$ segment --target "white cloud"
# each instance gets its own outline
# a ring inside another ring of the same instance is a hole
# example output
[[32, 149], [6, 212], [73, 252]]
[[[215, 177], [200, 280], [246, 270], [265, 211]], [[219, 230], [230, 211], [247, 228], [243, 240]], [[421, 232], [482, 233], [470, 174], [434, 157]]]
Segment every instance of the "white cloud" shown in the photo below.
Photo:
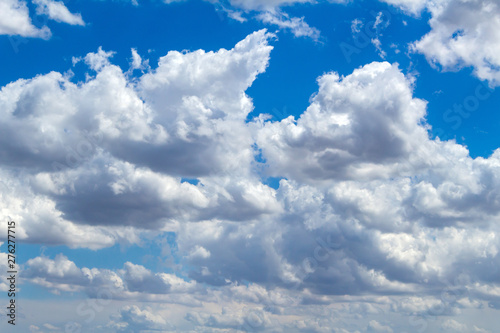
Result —
[[[413, 81], [388, 62], [368, 64], [343, 77], [333, 72], [318, 77], [319, 88], [301, 117], [272, 122], [264, 114], [250, 122], [246, 120], [254, 105], [245, 91], [267, 67], [272, 48], [268, 41], [273, 35], [258, 30], [229, 50], [182, 52], [172, 51], [160, 59], [158, 66], [133, 80], [110, 60], [113, 53], [101, 49], [82, 58], [92, 70], [85, 82], [73, 83], [68, 77], [54, 72], [9, 84], [0, 90], [0, 155], [5, 156], [0, 167], [0, 220], [9, 217], [19, 222], [18, 235], [22, 241], [98, 249], [119, 242], [137, 243], [154, 234], [161, 239], [165, 232], [176, 232], [176, 250], [187, 277], [153, 270], [128, 262], [116, 270], [80, 267], [65, 256], [32, 258], [23, 267], [22, 278], [57, 293], [82, 292], [93, 298], [104, 291], [116, 300], [156, 302], [179, 305], [183, 327], [200, 330], [235, 329], [251, 321], [263, 330], [281, 329], [326, 331], [334, 325], [339, 333], [365, 329], [385, 332], [402, 331], [399, 323], [359, 316], [363, 314], [446, 315], [498, 304], [500, 293], [498, 286], [499, 244], [500, 186], [500, 149], [487, 158], [471, 158], [466, 148], [452, 141], [430, 140], [425, 122], [426, 102], [412, 96]], [[108, 326], [118, 330], [172, 329], [159, 304], [157, 309], [129, 306]], [[268, 175], [283, 178], [277, 191], [261, 183]], [[334, 320], [345, 317], [358, 322], [354, 328]], [[264, 162], [255, 162], [259, 148]], [[196, 186], [182, 179], [196, 177]]]
[[26, 2], [21, 0], [0, 0], [0, 34], [13, 35], [19, 35], [25, 37], [37, 37], [47, 39], [52, 35], [48, 27], [44, 26], [40, 29], [34, 26], [29, 15], [29, 11]]
[[396, 6], [406, 11], [415, 15], [417, 15], [425, 8], [426, 4], [432, 1], [433, 0], [379, 0], [394, 6]]
[[[33, 2], [36, 6], [36, 13], [39, 15], [48, 15], [42, 23], [44, 25], [40, 28], [36, 27], [32, 22], [26, 1], [20, 0], [0, 0], [0, 35], [8, 35], [48, 39], [52, 36], [50, 29], [46, 26], [48, 19], [73, 25], [85, 25], [80, 14], [74, 14], [69, 11], [63, 2], [51, 0], [34, 0]], [[12, 41], [14, 47], [16, 40]]]
[[[0, 179], [4, 186], [0, 188], [0, 197], [3, 204], [0, 208], [0, 214], [4, 220], [9, 218], [17, 223], [16, 238], [29, 242], [41, 243], [49, 245], [64, 244], [70, 247], [85, 247], [96, 249], [113, 245], [118, 240], [126, 243], [139, 241], [137, 235], [129, 228], [110, 228], [94, 227], [87, 225], [79, 225], [64, 218], [61, 213], [56, 207], [56, 201], [44, 195], [37, 194], [30, 188], [30, 180], [16, 178], [15, 174], [0, 169]], [[50, 181], [44, 186], [54, 186]], [[41, 178], [40, 182], [45, 181]]]
[[414, 49], [424, 54], [430, 63], [442, 66], [446, 70], [452, 70], [467, 67], [473, 67], [475, 76], [483, 80], [487, 80], [493, 85], [499, 85], [500, 75], [498, 68], [500, 64], [500, 25], [500, 7], [498, 2], [490, 0], [472, 0], [468, 1], [452, 0], [445, 1], [432, 1], [428, 4], [428, 8], [432, 15], [429, 23], [432, 29], [420, 40], [414, 44]]
[[443, 322], [441, 326], [444, 331], [451, 332], [467, 332], [468, 330], [467, 325], [461, 323], [452, 319], [447, 319], [447, 320]]
[[[253, 108], [251, 100], [244, 92], [267, 66], [271, 49], [267, 42], [272, 35], [262, 30], [251, 35], [232, 49], [206, 53], [202, 50], [186, 54], [171, 52], [160, 60], [158, 68], [131, 82], [123, 71], [109, 62], [113, 52], [99, 50], [84, 57], [86, 64], [97, 73], [85, 82], [76, 84], [61, 74], [54, 72], [27, 80], [19, 80], [4, 87], [0, 91], [2, 142], [1, 155], [7, 157], [0, 172], [6, 186], [2, 191], [5, 198], [1, 216], [11, 216], [21, 223], [20, 236], [27, 241], [44, 240], [49, 243], [98, 248], [111, 245], [116, 241], [135, 242], [138, 238], [130, 229], [116, 227], [126, 225], [149, 229], [161, 227], [169, 218], [199, 220], [221, 217], [240, 220], [250, 219], [281, 209], [274, 197], [274, 190], [260, 183], [258, 176], [252, 174], [254, 151], [250, 132], [245, 123], [246, 116]], [[23, 167], [26, 173], [25, 177], [11, 178], [10, 167]], [[199, 186], [180, 181], [181, 177], [201, 177]], [[90, 206], [103, 208], [88, 210]]]
[[132, 48], [131, 50], [132, 54], [131, 65], [130, 63], [131, 69], [131, 70], [138, 69], [143, 69], [143, 61], [141, 57], [138, 53], [136, 49]]
[[290, 18], [289, 15], [283, 12], [271, 12], [267, 11], [262, 13], [257, 16], [258, 19], [265, 23], [275, 25], [282, 29], [290, 29], [293, 34], [297, 37], [309, 37], [314, 40], [318, 40], [320, 36], [320, 32], [315, 28], [310, 27], [304, 20], [304, 17], [300, 18], [294, 17]]
[[[103, 47], [99, 47], [97, 53], [88, 53], [84, 58], [85, 62], [89, 67], [95, 71], [99, 71], [106, 67], [110, 65], [110, 63], [109, 59], [112, 58], [115, 53], [116, 52], [110, 51], [111, 52], [106, 52], [101, 48]], [[73, 65], [75, 65], [78, 61], [73, 60]]]
[[385, 51], [383, 50], [381, 46], [381, 42], [379, 38], [375, 38], [371, 39], [372, 44], [374, 45], [378, 52], [379, 56], [383, 59], [385, 59], [387, 55]]
[[44, 256], [31, 259], [26, 262], [22, 271], [21, 276], [31, 282], [45, 287], [55, 292], [81, 291], [92, 297], [111, 299], [136, 299], [151, 300], [158, 299], [169, 300], [169, 294], [188, 294], [200, 289], [195, 281], [187, 281], [173, 274], [161, 273], [155, 273], [142, 266], [128, 262], [124, 264], [123, 268], [115, 271], [104, 269], [77, 267], [73, 261], [69, 260], [66, 256], [59, 254], [53, 259]]
[[[412, 163], [421, 166], [426, 165], [425, 156], [419, 156], [419, 151], [426, 151], [427, 133], [425, 128], [418, 124], [425, 115], [425, 102], [417, 99], [413, 99], [409, 81], [400, 72], [396, 65], [385, 63], [373, 63], [355, 71], [351, 75], [341, 79], [336, 73], [325, 74], [317, 80], [320, 87], [318, 94], [314, 96], [308, 109], [296, 120], [291, 116], [279, 122], [264, 122], [256, 132], [257, 142], [269, 164], [269, 174], [273, 176], [283, 176], [301, 180], [334, 178], [339, 179], [361, 179], [386, 177], [412, 167]], [[296, 161], [296, 156], [302, 156], [301, 161]], [[292, 163], [295, 167], [289, 168]]]
[[[412, 97], [412, 81], [405, 78], [396, 66], [385, 63], [373, 63], [357, 70], [351, 75], [341, 78], [335, 74], [327, 74], [319, 79], [320, 91], [311, 99], [311, 107], [296, 121], [291, 118], [276, 122], [265, 121], [263, 116], [250, 125], [263, 154], [270, 175], [289, 178], [281, 181], [276, 195], [284, 211], [254, 225], [239, 225], [218, 221], [183, 224], [178, 231], [179, 249], [184, 253], [194, 253], [200, 246], [211, 253], [211, 257], [191, 259], [201, 269], [191, 274], [193, 279], [214, 285], [225, 285], [228, 281], [247, 281], [285, 286], [298, 282], [300, 290], [306, 289], [320, 295], [342, 293], [356, 294], [362, 292], [382, 293], [396, 292], [425, 294], [421, 282], [445, 289], [444, 281], [454, 279], [457, 267], [465, 268], [470, 279], [488, 280], [492, 278], [485, 268], [475, 266], [472, 258], [482, 257], [491, 264], [497, 262], [498, 249], [497, 228], [493, 223], [500, 210], [499, 203], [486, 197], [496, 197], [497, 178], [489, 178], [498, 167], [498, 152], [489, 158], [472, 159], [465, 148], [455, 143], [429, 139], [424, 120], [426, 103]], [[337, 152], [327, 162], [321, 157], [323, 152]], [[445, 303], [446, 313], [455, 313], [454, 305]], [[374, 140], [388, 140], [376, 144]], [[217, 276], [206, 272], [219, 272]], [[321, 243], [332, 244], [325, 247]]]
[[118, 330], [115, 332], [137, 332], [146, 330], [161, 331], [168, 331], [176, 329], [173, 327], [159, 315], [152, 313], [150, 308], [142, 309], [134, 305], [123, 307], [120, 312], [119, 322], [112, 325]]
[[480, 328], [474, 325], [473, 328], [474, 332], [479, 333], [491, 333], [490, 331], [482, 328]]
[[77, 25], [84, 26], [85, 24], [80, 14], [75, 14], [71, 13], [62, 1], [48, 0], [33, 0], [33, 2], [37, 7], [37, 14], [42, 15], [46, 15], [52, 20], [65, 23], [72, 25]]
[[259, 308], [242, 308], [244, 309], [232, 310], [226, 310], [219, 314], [216, 313], [208, 315], [201, 314], [201, 315], [193, 313], [188, 314], [188, 320], [193, 321], [198, 327], [208, 328], [210, 327], [217, 328], [246, 331], [252, 330], [257, 331], [263, 331], [274, 326], [271, 322], [269, 314]]
[[393, 333], [393, 330], [388, 326], [383, 325], [378, 322], [375, 320], [371, 320], [367, 328], [367, 332], [378, 332]]
[[201, 246], [196, 246], [190, 253], [188, 256], [190, 258], [194, 259], [198, 258], [202, 258], [205, 259], [210, 257], [210, 252]]

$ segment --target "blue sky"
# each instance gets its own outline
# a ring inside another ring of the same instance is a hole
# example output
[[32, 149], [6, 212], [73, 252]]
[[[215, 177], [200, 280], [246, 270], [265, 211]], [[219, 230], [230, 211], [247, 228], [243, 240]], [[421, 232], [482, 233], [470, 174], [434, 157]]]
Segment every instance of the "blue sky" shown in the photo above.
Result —
[[[264, 0], [106, 1], [0, 0], [0, 88], [0, 213], [3, 221], [15, 220], [18, 226], [19, 304], [17, 329], [24, 332], [148, 332], [165, 331], [207, 332], [258, 331], [277, 332], [494, 332], [500, 293], [498, 219], [500, 210], [499, 127], [500, 38], [492, 33], [500, 20], [500, 6], [492, 0], [354, 0], [350, 1]], [[1, 275], [6, 275], [6, 246], [3, 234]], [[86, 305], [100, 303], [89, 312], [83, 311]], [[2, 330], [14, 330], [3, 319]]]

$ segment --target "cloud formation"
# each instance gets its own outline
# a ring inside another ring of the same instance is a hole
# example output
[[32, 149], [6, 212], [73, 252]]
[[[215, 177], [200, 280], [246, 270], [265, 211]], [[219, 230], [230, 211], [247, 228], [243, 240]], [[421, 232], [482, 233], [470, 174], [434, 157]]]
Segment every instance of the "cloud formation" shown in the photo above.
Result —
[[[72, 246], [104, 247], [121, 238], [134, 242], [137, 238], [120, 227], [128, 225], [144, 229], [159, 228], [169, 220], [200, 220], [220, 217], [238, 220], [251, 219], [280, 209], [274, 198], [274, 191], [260, 182], [258, 176], [252, 173], [254, 153], [250, 131], [244, 120], [253, 107], [251, 100], [245, 93], [257, 75], [265, 70], [272, 48], [267, 41], [272, 35], [263, 30], [251, 35], [232, 49], [206, 53], [202, 50], [185, 54], [174, 51], [160, 59], [158, 68], [143, 75], [138, 82], [132, 82], [120, 68], [110, 63], [111, 52], [99, 51], [84, 56], [84, 61], [95, 73], [85, 82], [73, 83], [70, 77], [54, 72], [27, 80], [18, 80], [2, 88], [0, 95], [2, 118], [0, 122], [2, 167], [4, 206], [1, 215], [21, 222], [20, 236], [27, 241], [39, 239]], [[182, 180], [183, 178], [200, 178], [196, 186]], [[91, 230], [99, 230], [100, 237], [90, 236]]]
[[26, 267], [20, 275], [31, 282], [45, 287], [56, 293], [63, 291], [77, 291], [86, 293], [89, 297], [111, 299], [148, 299], [152, 300], [163, 295], [183, 293], [188, 294], [196, 291], [198, 287], [195, 281], [188, 282], [172, 274], [160, 273], [154, 273], [142, 266], [127, 262], [122, 269], [115, 271], [104, 269], [90, 268], [79, 268], [64, 255], [60, 254], [53, 259], [46, 257], [37, 257], [26, 261]]
[[497, 32], [500, 27], [500, 5], [494, 0], [474, 0], [468, 1], [448, 0], [446, 1], [430, 1], [427, 6], [432, 16], [429, 22], [432, 30], [414, 44], [414, 49], [425, 55], [430, 63], [441, 66], [444, 70], [454, 70], [466, 67], [472, 67], [476, 76], [482, 80], [487, 80], [492, 86], [497, 86], [500, 81], [500, 73], [499, 69], [500, 61], [500, 37]]
[[72, 25], [79, 25], [83, 26], [85, 24], [80, 14], [75, 14], [71, 13], [62, 1], [48, 0], [33, 0], [33, 2], [37, 7], [36, 11], [38, 15], [47, 15], [51, 20], [55, 20], [57, 22], [61, 22], [66, 23]]
[[[413, 96], [413, 81], [394, 64], [373, 61], [344, 77], [333, 71], [318, 77], [318, 92], [312, 96], [310, 105], [297, 119], [292, 116], [276, 122], [264, 113], [251, 120], [246, 119], [254, 106], [246, 91], [268, 65], [274, 36], [263, 29], [249, 35], [230, 50], [181, 52], [172, 51], [159, 59], [158, 66], [134, 78], [112, 62], [113, 51], [98, 50], [74, 61], [75, 65], [89, 66], [86, 82], [73, 82], [70, 76], [55, 72], [13, 82], [0, 90], [0, 219], [19, 222], [18, 235], [21, 241], [97, 249], [118, 244], [140, 243], [144, 235], [165, 237], [165, 232], [174, 232], [184, 274], [158, 272], [128, 261], [119, 270], [79, 267], [65, 255], [32, 258], [23, 266], [22, 278], [57, 293], [80, 292], [97, 299], [105, 294], [114, 300], [174, 304], [187, 307], [176, 324], [163, 317], [166, 309], [126, 306], [107, 324], [116, 331], [185, 329], [208, 330], [236, 330], [246, 326], [263, 331], [323, 331], [354, 332], [358, 330], [399, 333], [404, 325], [367, 317], [385, 312], [401, 316], [433, 316], [452, 315], [500, 304], [498, 219], [500, 211], [500, 149], [487, 158], [470, 158], [467, 148], [452, 141], [431, 140], [426, 122], [426, 102]], [[359, 315], [367, 315], [358, 327], [336, 320], [350, 314], [353, 323]], [[441, 328], [470, 327], [457, 321], [445, 321]], [[265, 184], [267, 177], [281, 178], [277, 190]], [[143, 60], [136, 51], [131, 69], [139, 68]]]
[[49, 38], [51, 35], [49, 28], [45, 26], [40, 29], [34, 26], [29, 15], [29, 10], [25, 1], [19, 0], [0, 0], [0, 34], [5, 35], [19, 35], [25, 37]]
[[[29, 9], [26, 1], [22, 0], [0, 0], [0, 35], [5, 35], [49, 39], [52, 35], [51, 31], [47, 25], [48, 20], [52, 20], [73, 25], [77, 25], [84, 26], [85, 24], [80, 14], [72, 14], [63, 2], [51, 0], [33, 0], [33, 3], [36, 7], [36, 13], [38, 16], [34, 18], [43, 26], [39, 28], [34, 24], [30, 15]], [[11, 41], [14, 45], [17, 41]]]

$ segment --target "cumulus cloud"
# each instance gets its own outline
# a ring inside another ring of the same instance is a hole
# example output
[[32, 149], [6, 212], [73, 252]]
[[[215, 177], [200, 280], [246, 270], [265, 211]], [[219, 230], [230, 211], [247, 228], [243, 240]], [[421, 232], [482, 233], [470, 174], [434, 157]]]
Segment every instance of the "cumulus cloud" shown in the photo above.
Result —
[[472, 67], [476, 76], [483, 80], [488, 80], [491, 85], [498, 85], [500, 80], [499, 68], [500, 62], [500, 37], [497, 32], [500, 27], [500, 7], [498, 2], [490, 0], [474, 0], [468, 1], [449, 0], [445, 1], [432, 1], [427, 5], [432, 17], [429, 22], [432, 30], [414, 44], [414, 49], [425, 55], [430, 63], [441, 66], [444, 70], [453, 70], [465, 67]]
[[[53, 259], [44, 256], [31, 259], [27, 261], [21, 274], [23, 278], [49, 289], [56, 293], [63, 292], [83, 292], [93, 298], [116, 299], [140, 299], [147, 300], [162, 299], [161, 295], [184, 293], [190, 293], [196, 291], [198, 287], [195, 281], [187, 281], [173, 274], [161, 273], [155, 273], [140, 265], [126, 262], [123, 268], [115, 271], [104, 269], [77, 267], [73, 261], [69, 260], [66, 256], [59, 254]], [[169, 298], [164, 296], [164, 300]]]
[[[29, 180], [11, 171], [0, 170], [0, 195], [1, 201], [0, 212], [3, 220], [13, 220], [17, 223], [16, 232], [16, 239], [34, 243], [41, 243], [49, 245], [64, 244], [72, 248], [79, 247], [87, 247], [93, 249], [97, 249], [113, 245], [117, 241], [125, 243], [134, 243], [138, 241], [138, 235], [129, 228], [108, 228], [94, 227], [87, 225], [79, 225], [64, 218], [56, 207], [57, 203], [52, 199], [31, 189]], [[53, 186], [53, 183], [42, 175], [37, 177], [39, 182], [38, 186]], [[2, 230], [2, 234], [5, 238], [6, 231]]]
[[[211, 256], [189, 256], [200, 269], [191, 273], [191, 278], [213, 285], [226, 285], [223, 275], [230, 281], [251, 281], [289, 288], [293, 286], [319, 294], [400, 293], [433, 293], [421, 289], [422, 281], [441, 289], [456, 276], [456, 269], [467, 267], [464, 277], [455, 287], [472, 287], [470, 280], [491, 280], [497, 272], [487, 272], [469, 260], [482, 256], [492, 265], [498, 260], [497, 228], [493, 222], [498, 214], [496, 170], [498, 166], [498, 151], [488, 158], [471, 159], [465, 148], [455, 143], [429, 139], [425, 122], [426, 102], [412, 97], [412, 82], [401, 73], [397, 66], [386, 63], [371, 63], [342, 78], [332, 72], [319, 78], [319, 92], [312, 98], [310, 107], [296, 120], [292, 117], [274, 123], [262, 115], [250, 124], [265, 163], [265, 172], [274, 177], [283, 177], [276, 195], [284, 211], [257, 225], [236, 225], [215, 221], [183, 224], [179, 230], [179, 248], [187, 253], [197, 253], [202, 246]], [[456, 305], [444, 304], [452, 312]]]
[[[201, 50], [185, 54], [172, 51], [160, 59], [158, 68], [154, 72], [145, 74], [141, 79], [138, 87], [143, 98], [156, 109], [157, 120], [169, 135], [168, 143], [163, 145], [150, 145], [144, 146], [140, 155], [132, 156], [129, 149], [115, 150], [115, 155], [141, 163], [146, 162], [156, 170], [166, 171], [188, 177], [196, 177], [212, 174], [222, 169], [231, 170], [248, 164], [253, 159], [252, 140], [243, 121], [253, 107], [251, 100], [244, 92], [252, 83], [258, 74], [263, 72], [267, 66], [272, 47], [266, 42], [272, 35], [262, 30], [253, 34], [236, 45], [234, 49], [207, 53]], [[169, 161], [158, 159], [158, 156], [168, 157]], [[138, 147], [143, 144], [136, 142]]]
[[[280, 122], [263, 122], [257, 133], [257, 141], [269, 166], [269, 175], [289, 177], [302, 180], [314, 178], [318, 179], [325, 178], [354, 179], [386, 176], [400, 172], [401, 168], [411, 168], [411, 163], [420, 164], [426, 163], [418, 153], [427, 142], [427, 131], [419, 123], [425, 115], [425, 102], [417, 99], [413, 99], [409, 82], [394, 64], [382, 63], [372, 63], [341, 79], [335, 72], [324, 75], [318, 79], [319, 91], [314, 97], [310, 106], [297, 121], [291, 116]], [[301, 161], [295, 161], [296, 156], [302, 156]], [[422, 161], [409, 161], [419, 157]], [[295, 168], [287, 167], [293, 163]]]
[[[158, 66], [133, 79], [112, 63], [112, 52], [100, 49], [81, 58], [90, 69], [86, 82], [73, 83], [67, 76], [55, 72], [9, 83], [0, 92], [0, 172], [1, 218], [18, 220], [20, 240], [98, 249], [118, 242], [138, 242], [145, 233], [175, 232], [177, 250], [186, 274], [158, 272], [127, 261], [120, 270], [79, 267], [66, 256], [32, 258], [23, 267], [22, 278], [56, 292], [82, 292], [97, 299], [107, 293], [117, 300], [159, 302], [190, 307], [203, 307], [203, 311], [186, 310], [181, 317], [187, 330], [235, 330], [246, 325], [269, 331], [281, 327], [292, 331], [321, 331], [355, 332], [356, 328], [381, 332], [402, 331], [401, 327], [368, 317], [355, 328], [335, 320], [349, 314], [353, 321], [361, 314], [397, 313], [401, 315], [442, 316], [500, 304], [499, 265], [500, 149], [487, 158], [470, 158], [467, 148], [454, 142], [429, 139], [425, 101], [413, 97], [413, 82], [394, 64], [374, 61], [343, 77], [333, 71], [318, 77], [318, 92], [312, 96], [309, 107], [299, 116], [276, 121], [263, 114], [250, 121], [246, 120], [254, 105], [245, 91], [268, 66], [273, 35], [263, 30], [250, 35], [230, 50], [182, 52], [172, 51], [160, 59]], [[123, 309], [109, 326], [121, 331], [168, 330], [173, 326], [153, 309], [131, 306]], [[281, 179], [276, 190], [262, 183], [269, 176]], [[137, 52], [132, 67], [144, 62]], [[454, 327], [451, 321], [442, 327]]]
[[[101, 49], [82, 58], [93, 71], [86, 82], [73, 83], [69, 77], [56, 72], [10, 83], [0, 91], [1, 121], [2, 189], [3, 200], [2, 217], [10, 216], [20, 222], [20, 237], [35, 242], [42, 238], [49, 242], [96, 248], [111, 245], [117, 240], [135, 242], [138, 238], [126, 229], [114, 227], [127, 225], [148, 229], [159, 227], [169, 219], [205, 220], [218, 217], [239, 220], [250, 219], [280, 210], [280, 206], [274, 198], [274, 190], [261, 183], [253, 171], [254, 149], [250, 131], [245, 123], [246, 116], [253, 108], [251, 100], [244, 92], [265, 69], [273, 46], [267, 44], [272, 35], [263, 30], [251, 35], [236, 45], [234, 49], [215, 52], [197, 51], [185, 54], [173, 51], [160, 59], [158, 68], [143, 75], [135, 82], [109, 60], [114, 54]], [[197, 186], [182, 181], [182, 177], [201, 177]], [[12, 168], [22, 168], [23, 176], [14, 176]]]

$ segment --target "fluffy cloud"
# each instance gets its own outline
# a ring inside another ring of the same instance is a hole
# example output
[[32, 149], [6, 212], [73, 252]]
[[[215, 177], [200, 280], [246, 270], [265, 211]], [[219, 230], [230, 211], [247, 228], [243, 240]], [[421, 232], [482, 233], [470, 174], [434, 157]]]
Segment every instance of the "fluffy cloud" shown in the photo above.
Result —
[[32, 22], [26, 1], [20, 0], [0, 0], [0, 35], [16, 35], [24, 37], [28, 37], [48, 39], [51, 37], [51, 31], [46, 25], [48, 20], [52, 20], [65, 23], [72, 25], [85, 25], [85, 24], [80, 14], [74, 14], [70, 12], [63, 2], [50, 0], [33, 0], [36, 7], [36, 13], [39, 15], [46, 15], [41, 23], [44, 25], [38, 29]]
[[88, 268], [79, 268], [64, 255], [60, 254], [53, 259], [46, 257], [37, 257], [27, 261], [21, 274], [23, 278], [49, 289], [56, 293], [64, 291], [83, 292], [92, 298], [115, 299], [122, 299], [167, 300], [169, 294], [190, 293], [196, 291], [198, 287], [195, 281], [187, 281], [172, 274], [162, 273], [155, 273], [140, 265], [126, 262], [123, 268], [115, 271], [106, 269]]
[[34, 26], [29, 15], [29, 11], [25, 1], [19, 0], [0, 0], [0, 34], [13, 35], [19, 35], [25, 37], [34, 37], [49, 38], [51, 34], [49, 29], [45, 25], [43, 28], [39, 29]]
[[[173, 51], [162, 57], [156, 70], [141, 77], [138, 87], [141, 95], [156, 112], [156, 123], [160, 124], [170, 136], [156, 139], [168, 141], [164, 144], [151, 145], [143, 140], [134, 144], [142, 154], [134, 156], [129, 153], [130, 149], [115, 150], [115, 155], [140, 163], [146, 162], [155, 169], [182, 175], [186, 177], [195, 177], [234, 170], [249, 165], [253, 158], [252, 141], [244, 122], [248, 113], [254, 109], [251, 100], [244, 92], [267, 66], [272, 47], [267, 44], [267, 40], [271, 35], [262, 30], [253, 34], [236, 45], [234, 49], [207, 53], [201, 50], [185, 54]], [[158, 159], [160, 155], [169, 161]]]
[[[79, 267], [65, 256], [32, 258], [24, 265], [22, 278], [56, 292], [81, 292], [98, 299], [104, 291], [116, 300], [157, 302], [203, 308], [203, 311], [186, 310], [180, 317], [187, 330], [235, 330], [246, 325], [260, 330], [323, 331], [354, 332], [359, 329], [384, 332], [401, 331], [401, 326], [370, 317], [383, 313], [425, 316], [453, 315], [487, 306], [494, 308], [500, 303], [498, 219], [500, 212], [500, 149], [487, 158], [471, 158], [466, 148], [452, 141], [430, 140], [425, 122], [426, 102], [413, 97], [412, 83], [395, 64], [373, 62], [344, 77], [332, 72], [318, 78], [319, 89], [302, 115], [272, 122], [265, 114], [247, 122], [254, 105], [245, 91], [266, 68], [272, 48], [267, 41], [274, 36], [258, 30], [229, 50], [181, 52], [171, 51], [159, 61], [158, 67], [134, 79], [112, 63], [112, 53], [101, 49], [82, 58], [91, 71], [85, 82], [74, 83], [69, 76], [54, 72], [6, 85], [0, 92], [0, 154], [4, 157], [0, 166], [1, 218], [19, 221], [19, 238], [29, 242], [99, 248], [119, 242], [138, 242], [144, 234], [176, 232], [176, 244], [184, 275], [156, 272], [129, 262], [117, 270]], [[123, 309], [108, 327], [124, 331], [171, 329], [169, 321], [151, 309], [131, 306]], [[335, 321], [347, 314], [354, 323], [360, 314], [367, 316], [357, 326]], [[261, 181], [269, 176], [281, 178], [278, 189], [270, 188]], [[131, 69], [144, 62], [136, 56]]]
[[[9, 171], [0, 169], [0, 195], [1, 200], [0, 213], [3, 220], [13, 220], [17, 223], [16, 228], [16, 239], [36, 243], [42, 243], [50, 245], [64, 244], [70, 247], [85, 247], [96, 249], [113, 245], [117, 240], [126, 243], [138, 241], [138, 235], [129, 228], [108, 228], [94, 227], [87, 225], [79, 225], [64, 218], [61, 213], [56, 207], [56, 202], [47, 196], [38, 194], [30, 188], [30, 181], [22, 175]], [[54, 186], [51, 182], [43, 184], [43, 176], [38, 178], [40, 186]], [[1, 231], [4, 236], [6, 231]]]
[[428, 8], [432, 15], [430, 21], [431, 31], [414, 44], [414, 49], [424, 54], [430, 63], [442, 66], [445, 70], [452, 70], [464, 67], [473, 67], [475, 76], [483, 80], [487, 80], [493, 85], [499, 85], [500, 77], [498, 68], [500, 64], [500, 36], [498, 32], [500, 28], [500, 6], [496, 1], [488, 0], [448, 0], [446, 1], [429, 1]]
[[[276, 195], [284, 211], [256, 224], [237, 225], [219, 221], [183, 224], [178, 231], [179, 250], [194, 254], [202, 247], [210, 256], [188, 256], [200, 269], [191, 273], [192, 279], [214, 285], [224, 285], [231, 281], [247, 281], [311, 291], [316, 294], [403, 293], [430, 294], [432, 289], [421, 289], [421, 282], [443, 289], [457, 276], [457, 268], [462, 270], [464, 279], [456, 282], [456, 289], [463, 286], [480, 291], [471, 281], [493, 281], [499, 271], [489, 272], [485, 268], [498, 262], [498, 229], [494, 222], [499, 214], [498, 193], [498, 151], [488, 158], [471, 159], [466, 149], [455, 143], [429, 139], [425, 122], [425, 102], [412, 97], [412, 83], [393, 65], [386, 63], [373, 63], [354, 71], [351, 75], [341, 78], [335, 73], [326, 74], [319, 79], [319, 92], [312, 98], [311, 105], [296, 121], [293, 117], [274, 123], [262, 115], [250, 124], [265, 163], [264, 169], [268, 175], [288, 178], [282, 180]], [[472, 262], [477, 257], [482, 257], [481, 264]], [[451, 312], [455, 304], [445, 304]]]
[[[111, 64], [112, 52], [99, 51], [85, 56], [82, 60], [96, 73], [85, 82], [73, 83], [70, 77], [54, 72], [27, 80], [19, 80], [9, 84], [0, 90], [2, 159], [1, 173], [4, 186], [0, 189], [3, 197], [2, 215], [20, 222], [20, 236], [28, 241], [44, 241], [96, 248], [111, 245], [117, 240], [136, 241], [136, 236], [125, 229], [113, 227], [128, 225], [147, 229], [158, 228], [168, 220], [200, 220], [218, 218], [244, 220], [279, 211], [280, 206], [274, 198], [274, 190], [260, 183], [258, 176], [253, 173], [254, 150], [250, 130], [245, 124], [246, 115], [253, 109], [251, 100], [244, 92], [266, 67], [272, 47], [267, 42], [271, 35], [262, 30], [251, 35], [231, 49], [207, 53], [201, 50], [185, 54], [173, 51], [160, 59], [158, 68], [145, 74], [135, 83], [118, 67]], [[182, 181], [182, 177], [192, 178], [201, 177], [197, 186]], [[14, 176], [13, 168], [22, 168], [22, 175]]]
[[[482, 307], [481, 302], [470, 304], [470, 293], [448, 288], [439, 301], [430, 295], [424, 298], [395, 295], [384, 296], [318, 295], [292, 288], [269, 288], [253, 283], [246, 285], [232, 283], [222, 287], [201, 286], [194, 281], [187, 281], [172, 274], [154, 273], [142, 266], [127, 262], [121, 270], [79, 268], [64, 256], [60, 255], [53, 259], [38, 257], [27, 262], [22, 273], [22, 279], [47, 287], [54, 292], [84, 292], [92, 298], [94, 303], [118, 306], [132, 302], [139, 305], [127, 306], [119, 311], [105, 327], [118, 331], [132, 332], [139, 329], [188, 331], [227, 330], [277, 332], [303, 332], [309, 330], [320, 332], [337, 332], [357, 332], [354, 326], [370, 332], [388, 332], [408, 329], [408, 324], [399, 325], [397, 320], [389, 326], [371, 318], [383, 315], [390, 321], [391, 316], [417, 316], [424, 319], [430, 316], [457, 314], [468, 309]], [[441, 322], [442, 328], [454, 328], [456, 323], [445, 318]], [[422, 323], [413, 318], [410, 326], [416, 328]], [[481, 332], [487, 331], [473, 326], [474, 331]]]
[[[326, 74], [318, 79], [319, 91], [314, 97], [310, 106], [296, 121], [292, 116], [280, 122], [264, 122], [261, 129], [257, 131], [257, 141], [269, 166], [269, 174], [273, 176], [283, 176], [301, 180], [334, 178], [341, 179], [378, 178], [401, 173], [403, 169], [411, 169], [412, 164], [419, 167], [426, 163], [420, 152], [428, 151], [423, 146], [428, 144], [426, 129], [419, 124], [425, 115], [425, 102], [417, 99], [413, 99], [410, 84], [396, 66], [385, 63], [372, 63], [342, 79], [335, 73]], [[287, 167], [293, 163], [295, 168]]]

